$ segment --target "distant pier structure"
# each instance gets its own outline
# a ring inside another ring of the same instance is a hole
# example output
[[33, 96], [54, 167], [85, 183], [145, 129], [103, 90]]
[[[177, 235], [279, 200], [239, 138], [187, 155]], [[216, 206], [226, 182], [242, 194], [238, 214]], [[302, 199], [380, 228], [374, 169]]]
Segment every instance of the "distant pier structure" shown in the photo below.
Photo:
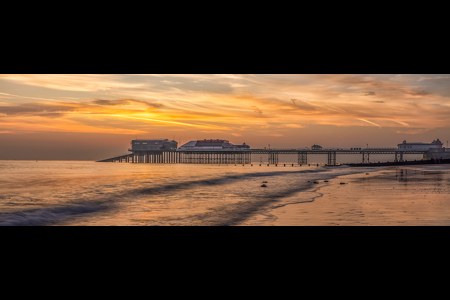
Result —
[[248, 144], [237, 145], [231, 144], [228, 140], [218, 139], [207, 139], [191, 141], [179, 147], [177, 142], [173, 140], [163, 139], [137, 139], [131, 141], [131, 148], [129, 148], [129, 153], [118, 155], [111, 158], [101, 160], [98, 162], [118, 162], [141, 163], [165, 163], [206, 164], [252, 164], [252, 154], [268, 154], [268, 164], [277, 165], [279, 154], [297, 154], [297, 161], [298, 165], [308, 164], [308, 154], [322, 154], [327, 155], [328, 160], [328, 165], [337, 165], [337, 155], [349, 154], [360, 155], [362, 164], [369, 163], [370, 154], [394, 154], [394, 162], [404, 162], [404, 155], [411, 154], [423, 154], [423, 159], [450, 158], [450, 151], [442, 147], [442, 143], [438, 139], [429, 144], [421, 143], [406, 143], [398, 144], [398, 148], [362, 148], [340, 149], [324, 149], [320, 146], [314, 145], [309, 149], [252, 149]]

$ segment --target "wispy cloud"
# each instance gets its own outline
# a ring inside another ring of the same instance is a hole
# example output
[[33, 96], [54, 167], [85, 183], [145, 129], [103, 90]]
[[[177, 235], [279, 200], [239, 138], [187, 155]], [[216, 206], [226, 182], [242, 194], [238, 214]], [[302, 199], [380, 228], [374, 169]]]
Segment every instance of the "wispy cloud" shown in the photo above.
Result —
[[1, 74], [0, 79], [9, 81], [21, 84], [47, 88], [52, 89], [70, 91], [76, 91], [91, 92], [104, 91], [110, 89], [131, 89], [142, 88], [147, 85], [140, 83], [126, 82], [123, 75], [115, 74]]
[[90, 102], [97, 105], [106, 106], [119, 106], [137, 104], [143, 104], [146, 106], [154, 108], [159, 108], [163, 106], [161, 103], [153, 103], [146, 101], [131, 99], [121, 98], [123, 99], [115, 100], [107, 100], [97, 99]]
[[[243, 129], [257, 131], [268, 126], [273, 129], [283, 129], [296, 130], [308, 124], [318, 124], [340, 126], [372, 126], [387, 128], [409, 127], [404, 132], [413, 132], [415, 127], [423, 131], [432, 128], [450, 126], [450, 75], [419, 75], [315, 74], [311, 75], [303, 74], [156, 74], [40, 74], [31, 75], [2, 74], [0, 78], [0, 126], [13, 119], [17, 122], [40, 119], [49, 128], [61, 126], [67, 128], [70, 124], [80, 130], [107, 130], [133, 130], [130, 126], [130, 121], [141, 130], [151, 132], [150, 124], [159, 124], [180, 129], [189, 128], [235, 132]], [[22, 93], [20, 89], [7, 89], [9, 83], [36, 88], [36, 94]]]
[[259, 114], [262, 114], [262, 112], [259, 108], [255, 106], [251, 106], [253, 109], [253, 111]]
[[381, 128], [381, 126], [373, 122], [363, 119], [357, 119], [363, 121], [378, 127]]

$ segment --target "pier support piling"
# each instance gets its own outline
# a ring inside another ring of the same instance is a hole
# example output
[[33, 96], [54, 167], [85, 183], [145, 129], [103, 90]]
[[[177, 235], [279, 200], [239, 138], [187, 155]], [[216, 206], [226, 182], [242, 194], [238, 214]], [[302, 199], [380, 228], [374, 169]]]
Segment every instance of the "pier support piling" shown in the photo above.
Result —
[[396, 162], [400, 162], [398, 161], [402, 162], [404, 161], [403, 158], [403, 152], [397, 152], [395, 153], [395, 157], [394, 161]]
[[328, 152], [328, 165], [336, 165], [336, 152]]
[[278, 164], [278, 152], [269, 152], [269, 164]]
[[369, 157], [369, 152], [362, 152], [362, 163], [368, 163], [370, 162]]
[[298, 163], [299, 165], [306, 164], [307, 164], [307, 152], [298, 152]]

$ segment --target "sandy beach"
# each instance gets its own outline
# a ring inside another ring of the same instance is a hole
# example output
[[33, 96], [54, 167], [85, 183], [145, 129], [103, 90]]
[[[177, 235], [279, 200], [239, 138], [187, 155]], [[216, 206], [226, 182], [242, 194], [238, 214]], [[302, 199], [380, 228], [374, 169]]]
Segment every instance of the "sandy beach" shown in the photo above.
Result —
[[261, 226], [443, 226], [450, 225], [450, 170], [448, 165], [433, 165], [425, 167], [418, 166], [398, 167], [392, 167], [373, 172], [339, 177], [325, 182], [320, 182], [308, 193], [316, 195], [313, 201], [286, 205], [272, 210], [267, 214], [252, 220], [251, 224]]

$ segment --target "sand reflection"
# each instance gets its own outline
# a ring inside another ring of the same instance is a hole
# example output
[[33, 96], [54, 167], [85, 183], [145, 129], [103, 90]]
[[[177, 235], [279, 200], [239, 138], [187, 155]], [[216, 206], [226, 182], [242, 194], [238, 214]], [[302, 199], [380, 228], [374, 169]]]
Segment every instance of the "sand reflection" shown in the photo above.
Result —
[[[271, 217], [264, 220], [259, 220], [259, 225], [292, 226], [382, 226], [437, 226], [450, 225], [450, 169], [446, 166], [432, 166], [430, 167], [395, 167], [375, 172], [344, 176], [320, 183], [321, 187], [316, 192], [323, 195], [318, 197], [312, 202], [289, 205], [271, 211]], [[339, 184], [343, 181], [347, 184]]]

